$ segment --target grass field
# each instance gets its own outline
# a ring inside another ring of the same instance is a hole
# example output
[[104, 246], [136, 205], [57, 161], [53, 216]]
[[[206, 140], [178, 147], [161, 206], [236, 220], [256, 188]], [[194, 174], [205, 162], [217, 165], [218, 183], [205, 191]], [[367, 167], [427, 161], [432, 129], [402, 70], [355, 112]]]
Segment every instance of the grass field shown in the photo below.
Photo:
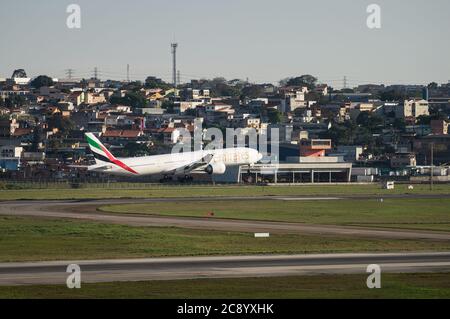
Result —
[[345, 199], [328, 201], [292, 201], [270, 200], [260, 201], [256, 200], [240, 201], [212, 201], [190, 202], [156, 202], [141, 204], [125, 204], [104, 206], [98, 209], [104, 211], [118, 213], [131, 213], [182, 216], [207, 217], [209, 213], [214, 212], [214, 218], [224, 218], [258, 220], [268, 220], [317, 224], [354, 225], [378, 227], [388, 227], [446, 231], [450, 231], [450, 197], [441, 199], [384, 199], [383, 202], [375, 199], [369, 200], [349, 200]]
[[0, 190], [0, 200], [16, 200], [21, 199], [40, 200], [49, 199], [94, 199], [117, 198], [137, 198], [160, 197], [181, 197], [204, 196], [274, 196], [279, 195], [283, 196], [298, 195], [374, 195], [397, 194], [450, 194], [450, 185], [435, 185], [433, 191], [429, 190], [429, 185], [415, 185], [414, 190], [408, 190], [407, 185], [397, 185], [395, 190], [383, 190], [379, 184], [367, 185], [313, 185], [291, 186], [177, 186], [152, 186], [140, 188], [127, 188], [125, 183], [122, 188], [115, 187], [70, 189], [64, 188], [20, 189], [11, 190], [5, 189]]
[[87, 284], [82, 284], [81, 289], [69, 289], [64, 286], [49, 285], [31, 286], [0, 287], [0, 298], [141, 298], [170, 298], [183, 299], [240, 298], [258, 299], [273, 298], [351, 298], [355, 299], [368, 298], [450, 298], [450, 273], [435, 273], [431, 274], [383, 274], [381, 278], [382, 289], [368, 289], [366, 285], [366, 275], [335, 275], [263, 278], [177, 280], [172, 281], [122, 282]]
[[450, 250], [450, 242], [411, 240], [362, 239], [349, 237], [294, 235], [273, 235], [269, 238], [254, 238], [253, 234], [245, 233], [210, 231], [169, 228], [136, 227], [83, 221], [59, 220], [22, 217], [10, 217], [0, 216], [0, 262], [55, 260], [146, 257], [163, 256], [264, 254], [277, 253], [283, 254], [298, 253], [366, 252], [411, 251], [445, 251]]

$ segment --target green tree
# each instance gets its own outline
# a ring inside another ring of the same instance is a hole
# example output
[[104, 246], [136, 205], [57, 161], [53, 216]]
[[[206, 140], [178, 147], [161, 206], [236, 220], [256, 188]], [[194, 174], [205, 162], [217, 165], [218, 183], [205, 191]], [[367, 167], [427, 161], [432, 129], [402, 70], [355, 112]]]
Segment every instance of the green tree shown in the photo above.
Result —
[[250, 85], [252, 86], [247, 86], [243, 88], [241, 93], [241, 97], [256, 98], [260, 97], [264, 95], [264, 89], [261, 87], [263, 86], [255, 85]]
[[58, 128], [61, 132], [65, 134], [69, 132], [74, 129], [75, 129], [75, 124], [70, 118], [64, 117], [58, 114], [54, 114], [48, 121], [48, 124], [50, 128]]
[[361, 112], [358, 116], [356, 120], [356, 123], [361, 126], [363, 126], [371, 130], [374, 130], [380, 126], [383, 125], [383, 120], [381, 117], [369, 112]]
[[123, 150], [124, 156], [127, 157], [133, 157], [150, 155], [150, 151], [146, 144], [131, 142], [126, 144]]
[[191, 108], [187, 109], [184, 113], [185, 115], [192, 116], [197, 116], [197, 110], [193, 108]]
[[49, 77], [45, 75], [41, 75], [32, 80], [30, 84], [33, 88], [39, 89], [46, 86], [48, 87], [53, 86], [54, 82], [53, 82], [52, 78]]
[[127, 83], [121, 87], [121, 89], [133, 92], [134, 93], [139, 93], [143, 86], [141, 81], [133, 81], [129, 83]]
[[151, 89], [159, 88], [165, 90], [172, 88], [172, 85], [163, 81], [163, 80], [154, 76], [148, 76], [145, 81], [145, 84], [144, 84], [146, 88]]
[[300, 76], [287, 79], [281, 81], [279, 82], [287, 86], [305, 86], [309, 88], [307, 89], [314, 89], [317, 83], [317, 78], [311, 75], [307, 74], [306, 75], [302, 75]]
[[280, 123], [282, 118], [281, 117], [281, 112], [276, 109], [272, 109], [272, 108], [267, 110], [267, 115], [270, 123], [272, 124], [276, 124]]
[[51, 139], [49, 140], [48, 140], [47, 144], [47, 148], [50, 149], [55, 149], [59, 148], [63, 146], [63, 142], [62, 144], [61, 139]]
[[408, 98], [408, 95], [404, 92], [400, 92], [396, 90], [386, 90], [388, 91], [383, 91], [380, 95], [380, 99], [383, 101], [402, 101]]
[[431, 116], [422, 115], [417, 118], [417, 124], [422, 125], [429, 125], [431, 122]]
[[406, 123], [404, 119], [400, 118], [396, 118], [393, 123], [393, 127], [398, 130], [403, 131], [404, 131], [406, 127]]
[[328, 138], [338, 145], [353, 145], [356, 137], [356, 133], [358, 128], [356, 124], [352, 121], [347, 121], [344, 123], [337, 123], [333, 124], [331, 128], [326, 132], [320, 135], [323, 138]]
[[168, 113], [174, 113], [174, 103], [171, 101], [167, 100], [162, 103], [161, 108], [165, 109]]
[[42, 141], [43, 143], [43, 132], [41, 127], [40, 126], [36, 126], [33, 131], [33, 140], [32, 144], [31, 149], [33, 152], [37, 152], [39, 148], [39, 145]]
[[146, 107], [148, 102], [147, 101], [143, 95], [138, 92], [129, 92], [123, 97], [114, 97], [114, 96], [110, 98], [110, 103], [113, 104], [118, 104], [123, 105], [130, 106], [134, 108], [142, 108]]
[[24, 97], [20, 95], [13, 95], [5, 99], [5, 102], [4, 106], [8, 108], [18, 107], [22, 106], [26, 104], [26, 101]]
[[430, 83], [429, 83], [427, 87], [430, 89], [438, 89], [438, 84], [436, 82], [432, 82]]

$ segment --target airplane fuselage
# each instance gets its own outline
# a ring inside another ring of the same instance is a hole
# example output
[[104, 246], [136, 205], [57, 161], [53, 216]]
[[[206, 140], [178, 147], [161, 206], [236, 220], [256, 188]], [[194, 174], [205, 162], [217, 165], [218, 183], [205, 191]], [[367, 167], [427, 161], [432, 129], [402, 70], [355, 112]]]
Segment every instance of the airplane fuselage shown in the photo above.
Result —
[[202, 150], [193, 152], [175, 153], [160, 155], [126, 158], [117, 158], [123, 163], [131, 169], [131, 172], [124, 169], [114, 164], [108, 165], [106, 169], [102, 167], [102, 172], [115, 175], [136, 176], [161, 174], [164, 175], [182, 175], [187, 174], [183, 168], [200, 161], [207, 156], [212, 156], [210, 162], [204, 164], [215, 165], [222, 165], [229, 166], [254, 164], [260, 160], [261, 156], [258, 151], [253, 149], [239, 147], [241, 148], [234, 148], [211, 150]]

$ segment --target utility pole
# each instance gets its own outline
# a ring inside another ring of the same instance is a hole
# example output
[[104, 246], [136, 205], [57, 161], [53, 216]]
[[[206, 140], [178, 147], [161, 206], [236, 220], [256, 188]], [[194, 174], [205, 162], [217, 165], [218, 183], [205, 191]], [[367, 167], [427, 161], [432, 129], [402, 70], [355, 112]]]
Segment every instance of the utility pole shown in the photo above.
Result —
[[177, 74], [176, 57], [176, 53], [178, 45], [178, 43], [173, 43], [171, 44], [172, 52], [172, 79], [174, 88], [178, 87], [177, 86]]
[[127, 82], [130, 83], [130, 66], [131, 65], [127, 64]]
[[430, 190], [433, 190], [433, 184], [434, 166], [434, 143], [432, 142], [430, 146], [430, 150], [431, 152], [430, 156], [431, 160], [430, 171]]

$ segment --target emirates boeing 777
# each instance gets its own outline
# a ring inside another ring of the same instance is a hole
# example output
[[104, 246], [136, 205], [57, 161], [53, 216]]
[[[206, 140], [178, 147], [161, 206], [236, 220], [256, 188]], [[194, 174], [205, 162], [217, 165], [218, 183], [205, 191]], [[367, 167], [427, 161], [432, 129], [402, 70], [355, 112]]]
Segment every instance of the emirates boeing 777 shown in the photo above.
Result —
[[248, 165], [252, 165], [261, 160], [262, 156], [257, 150], [243, 147], [208, 150], [203, 150], [191, 152], [175, 153], [160, 155], [138, 157], [120, 158], [116, 158], [99, 140], [93, 133], [86, 133], [87, 141], [96, 161], [95, 165], [88, 166], [88, 171], [96, 171], [116, 175], [134, 176], [155, 175], [162, 175], [167, 176], [182, 175], [186, 176], [193, 172], [205, 172], [209, 174], [224, 174], [227, 166]]

